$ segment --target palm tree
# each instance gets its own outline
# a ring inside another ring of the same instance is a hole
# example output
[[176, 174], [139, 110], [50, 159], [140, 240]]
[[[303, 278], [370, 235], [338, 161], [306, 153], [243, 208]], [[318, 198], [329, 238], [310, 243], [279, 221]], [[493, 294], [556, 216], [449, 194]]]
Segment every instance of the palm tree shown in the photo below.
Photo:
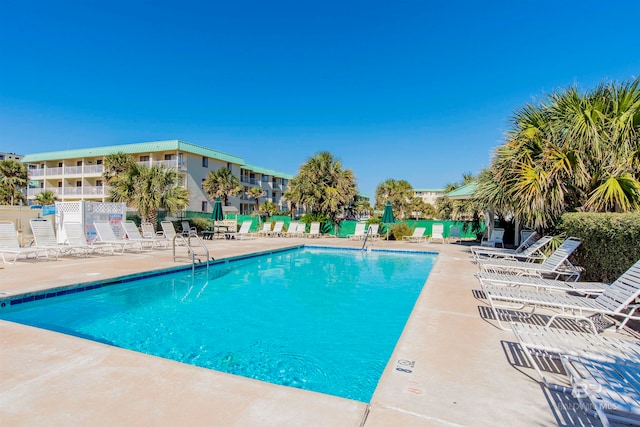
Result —
[[340, 161], [334, 158], [330, 152], [320, 152], [310, 159], [300, 167], [298, 174], [290, 182], [289, 188], [294, 201], [310, 209], [314, 213], [324, 214], [334, 224], [339, 214], [353, 202], [357, 192], [354, 173], [349, 169], [343, 169]]
[[573, 87], [551, 95], [539, 105], [527, 105], [515, 112], [506, 143], [496, 150], [490, 170], [480, 176], [477, 193], [480, 201], [509, 209], [524, 221], [525, 225], [538, 229], [552, 228], [562, 214], [568, 211], [623, 212], [640, 211], [640, 92], [640, 78], [620, 85], [603, 84], [583, 94]]
[[243, 191], [243, 189], [238, 178], [233, 175], [231, 171], [225, 168], [221, 168], [216, 171], [210, 171], [202, 185], [208, 195], [212, 200], [219, 196], [223, 200], [224, 206], [228, 206], [228, 200], [229, 196], [235, 196], [240, 195]]
[[111, 181], [115, 178], [129, 170], [130, 168], [135, 162], [131, 155], [121, 152], [116, 153], [105, 156], [103, 163], [103, 175], [107, 185], [111, 185]]
[[27, 186], [28, 180], [28, 173], [25, 165], [21, 162], [12, 159], [0, 161], [0, 204], [7, 205], [12, 205], [17, 204], [21, 201], [26, 203], [26, 199], [21, 189]]
[[387, 201], [391, 202], [395, 213], [400, 218], [405, 218], [410, 208], [411, 199], [414, 197], [414, 192], [412, 186], [405, 180], [400, 180], [388, 179], [377, 186], [376, 191], [376, 201], [375, 206], [377, 210], [382, 210]]
[[189, 203], [189, 191], [185, 188], [178, 185], [179, 177], [177, 171], [172, 168], [168, 169], [162, 166], [149, 166], [132, 163], [127, 170], [115, 176], [111, 180], [110, 196], [113, 202], [124, 202], [137, 209], [143, 222], [149, 222], [156, 225], [157, 221], [158, 211], [162, 209], [175, 213], [187, 207]]
[[262, 188], [256, 187], [251, 187], [246, 193], [248, 197], [254, 199], [255, 201], [255, 211], [257, 215], [259, 212], [259, 199], [265, 196], [265, 192]]
[[37, 204], [42, 206], [53, 205], [58, 199], [57, 195], [52, 191], [50, 190], [43, 190], [35, 196], [34, 201]]
[[295, 194], [289, 187], [289, 189], [283, 193], [282, 198], [283, 200], [288, 202], [290, 207], [290, 211], [291, 219], [294, 219], [295, 215], [296, 207], [297, 207], [296, 200], [300, 200], [300, 196]]

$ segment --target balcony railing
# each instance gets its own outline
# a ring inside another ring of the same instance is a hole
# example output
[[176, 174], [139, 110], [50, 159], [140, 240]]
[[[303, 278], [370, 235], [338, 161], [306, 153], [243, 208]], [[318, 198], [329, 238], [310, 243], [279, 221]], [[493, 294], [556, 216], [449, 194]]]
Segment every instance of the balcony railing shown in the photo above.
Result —
[[34, 197], [41, 192], [47, 190], [52, 192], [58, 196], [102, 196], [107, 195], [110, 187], [106, 186], [88, 186], [76, 187], [68, 186], [66, 187], [38, 188], [31, 188], [27, 189], [27, 193], [28, 197]]
[[28, 171], [31, 178], [48, 177], [57, 177], [65, 175], [101, 175], [104, 169], [104, 165], [86, 165], [82, 166], [56, 167], [45, 168], [29, 169]]
[[71, 167], [65, 167], [64, 170], [65, 175], [82, 175], [83, 171], [83, 166], [73, 166]]

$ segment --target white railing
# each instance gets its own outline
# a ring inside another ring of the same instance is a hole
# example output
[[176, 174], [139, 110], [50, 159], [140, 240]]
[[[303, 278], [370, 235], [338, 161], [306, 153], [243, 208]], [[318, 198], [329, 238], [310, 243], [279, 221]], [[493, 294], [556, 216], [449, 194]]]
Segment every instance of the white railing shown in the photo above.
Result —
[[100, 165], [96, 164], [97, 165], [85, 165], [84, 168], [84, 173], [87, 174], [102, 174], [104, 170], [104, 167], [101, 163]]
[[69, 167], [65, 167], [64, 170], [65, 175], [81, 175], [83, 171], [83, 167], [81, 166], [73, 166]]
[[63, 168], [61, 167], [56, 167], [54, 168], [45, 168], [45, 175], [48, 176], [55, 176], [62, 175], [63, 173]]
[[101, 186], [84, 186], [83, 189], [83, 194], [86, 195], [93, 195], [100, 196], [105, 195], [108, 191], [109, 187]]
[[39, 168], [37, 169], [29, 169], [28, 172], [29, 172], [29, 176], [33, 178], [36, 177], [41, 177], [45, 175], [45, 169], [43, 168]]

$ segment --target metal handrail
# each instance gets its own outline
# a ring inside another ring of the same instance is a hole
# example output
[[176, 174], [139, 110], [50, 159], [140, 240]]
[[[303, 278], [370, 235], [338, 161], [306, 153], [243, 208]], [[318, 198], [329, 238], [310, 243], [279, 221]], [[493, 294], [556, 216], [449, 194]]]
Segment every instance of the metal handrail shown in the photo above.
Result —
[[192, 275], [196, 274], [195, 273], [195, 252], [191, 244], [191, 238], [195, 237], [200, 246], [204, 249], [206, 256], [206, 260], [207, 276], [209, 272], [209, 264], [210, 258], [209, 251], [207, 247], [200, 237], [195, 234], [190, 233], [185, 240], [185, 235], [179, 234], [174, 235], [172, 241], [173, 259], [176, 263], [176, 239], [179, 237], [187, 248], [191, 255], [192, 267]]
[[361, 250], [365, 251], [366, 244], [371, 233], [371, 227], [370, 227], [368, 228], [367, 229], [367, 233], [366, 231], [365, 237], [362, 248]]

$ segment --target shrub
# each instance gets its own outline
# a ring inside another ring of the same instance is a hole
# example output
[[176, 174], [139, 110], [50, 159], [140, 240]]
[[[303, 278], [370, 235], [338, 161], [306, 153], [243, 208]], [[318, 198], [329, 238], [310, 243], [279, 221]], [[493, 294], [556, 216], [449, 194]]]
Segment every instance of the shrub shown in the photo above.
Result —
[[612, 213], [567, 213], [562, 216], [558, 229], [568, 236], [574, 236], [582, 239], [582, 244], [572, 256], [572, 262], [584, 268], [581, 280], [611, 282], [623, 273], [640, 258], [640, 213], [628, 213], [624, 214]]
[[202, 218], [191, 218], [190, 221], [191, 226], [196, 228], [198, 232], [209, 229], [212, 223], [210, 219]]
[[391, 228], [391, 236], [395, 239], [393, 240], [401, 241], [404, 236], [411, 236], [413, 233], [413, 229], [407, 223], [403, 222], [394, 224]]

